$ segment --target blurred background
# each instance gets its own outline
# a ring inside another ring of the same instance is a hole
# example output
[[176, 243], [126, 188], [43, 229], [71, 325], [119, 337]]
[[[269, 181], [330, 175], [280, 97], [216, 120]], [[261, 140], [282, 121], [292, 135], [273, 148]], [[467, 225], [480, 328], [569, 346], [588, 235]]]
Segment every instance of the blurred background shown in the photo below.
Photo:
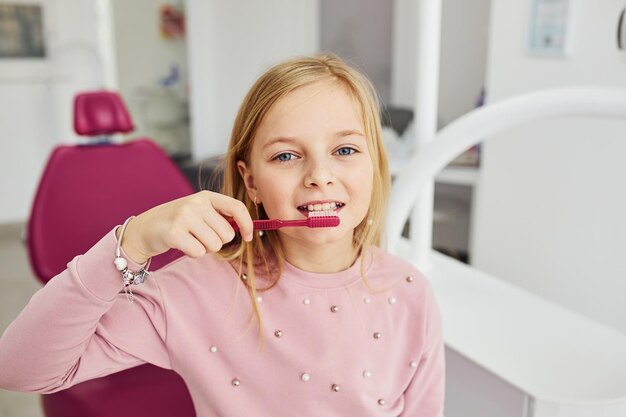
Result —
[[[396, 156], [410, 148], [415, 131], [414, 123], [417, 61], [417, 0], [228, 0], [132, 0], [16, 0], [0, 2], [0, 332], [13, 320], [40, 285], [31, 275], [23, 239], [33, 197], [49, 154], [58, 144], [77, 144], [84, 140], [73, 131], [72, 100], [76, 92], [104, 88], [120, 92], [135, 123], [134, 133], [117, 138], [121, 141], [143, 136], [153, 138], [198, 188], [198, 168], [203, 167], [205, 178], [226, 148], [237, 108], [248, 88], [265, 69], [285, 57], [331, 50], [356, 65], [374, 82], [383, 106], [384, 135], [393, 169]], [[534, 123], [507, 131], [507, 141], [485, 142], [466, 151], [436, 177], [432, 247], [442, 252], [625, 335], [626, 256], [622, 255], [625, 240], [626, 184], [625, 121], [562, 119]], [[576, 85], [626, 87], [626, 54], [620, 42], [620, 17], [626, 4], [621, 0], [540, 1], [536, 0], [443, 0], [437, 118], [439, 130], [479, 106], [539, 89]], [[493, 391], [506, 405], [491, 403], [500, 416], [526, 415], [525, 395], [449, 349], [450, 380], [447, 416], [466, 416], [472, 395], [454, 383], [453, 369], [472, 368], [483, 389]], [[40, 417], [38, 396], [0, 391], [0, 417]]]

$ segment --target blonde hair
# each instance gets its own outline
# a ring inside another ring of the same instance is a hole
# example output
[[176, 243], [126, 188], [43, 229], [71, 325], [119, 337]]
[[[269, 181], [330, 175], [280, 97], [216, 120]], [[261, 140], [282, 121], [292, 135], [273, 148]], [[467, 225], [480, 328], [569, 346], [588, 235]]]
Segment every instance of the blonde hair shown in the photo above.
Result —
[[[380, 108], [378, 98], [372, 85], [366, 77], [334, 54], [326, 53], [319, 55], [293, 58], [273, 66], [257, 80], [243, 100], [235, 120], [226, 157], [222, 162], [223, 182], [221, 193], [244, 202], [254, 220], [267, 218], [262, 206], [258, 207], [249, 197], [244, 183], [237, 168], [237, 161], [242, 160], [249, 164], [252, 145], [258, 127], [274, 103], [297, 88], [321, 81], [335, 81], [341, 83], [353, 99], [362, 120], [370, 154], [374, 168], [372, 194], [368, 211], [362, 222], [354, 229], [353, 242], [359, 255], [371, 245], [380, 246], [390, 185], [390, 179], [386, 154], [382, 142], [380, 122]], [[234, 240], [225, 245], [218, 253], [224, 260], [239, 262], [240, 277], [248, 288], [259, 327], [259, 337], [262, 342], [262, 323], [257, 302], [257, 291], [269, 290], [277, 283], [282, 273], [285, 257], [277, 231], [266, 231], [263, 239], [255, 233], [252, 242], [245, 242], [238, 233]], [[257, 280], [261, 275], [268, 285], [262, 288], [257, 287]], [[360, 272], [364, 279], [365, 256], [361, 256]], [[244, 258], [247, 266], [247, 274], [240, 274]], [[268, 250], [272, 255], [272, 259], [268, 260]]]

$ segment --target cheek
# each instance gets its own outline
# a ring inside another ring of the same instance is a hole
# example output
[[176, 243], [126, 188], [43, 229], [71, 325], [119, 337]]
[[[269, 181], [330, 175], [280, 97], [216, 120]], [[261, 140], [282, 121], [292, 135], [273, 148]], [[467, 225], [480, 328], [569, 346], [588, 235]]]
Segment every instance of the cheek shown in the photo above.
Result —
[[372, 196], [373, 188], [374, 175], [373, 174], [373, 168], [374, 167], [370, 166], [363, 175], [362, 186], [362, 197], [366, 206], [366, 211], [368, 210], [370, 205]]
[[361, 190], [364, 191], [363, 195], [365, 195], [368, 200], [373, 186], [373, 167], [370, 165], [366, 165], [354, 170], [353, 170], [351, 174], [353, 178], [353, 183], [356, 183]]
[[258, 184], [261, 195], [263, 199], [263, 204], [266, 212], [270, 218], [274, 217], [278, 217], [282, 215], [281, 211], [285, 212], [285, 205], [289, 206], [290, 202], [292, 201], [291, 194], [294, 188], [293, 179], [290, 175], [279, 174], [277, 175], [270, 175], [260, 178]]
[[373, 170], [369, 167], [365, 166], [360, 169], [355, 169], [350, 172], [351, 193], [353, 194], [354, 201], [358, 207], [359, 214], [365, 214], [369, 208], [371, 200], [373, 185]]

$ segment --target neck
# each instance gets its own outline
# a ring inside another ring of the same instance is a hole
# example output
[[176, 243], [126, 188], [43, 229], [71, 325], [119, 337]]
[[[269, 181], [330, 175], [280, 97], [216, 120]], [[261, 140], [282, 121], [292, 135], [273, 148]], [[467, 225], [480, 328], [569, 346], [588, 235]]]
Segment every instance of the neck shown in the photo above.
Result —
[[283, 248], [286, 260], [295, 267], [304, 271], [320, 273], [332, 273], [342, 271], [352, 266], [358, 256], [356, 248], [352, 245], [352, 238], [348, 241], [344, 240], [320, 245], [311, 245], [304, 242], [293, 239], [287, 241], [283, 240]]

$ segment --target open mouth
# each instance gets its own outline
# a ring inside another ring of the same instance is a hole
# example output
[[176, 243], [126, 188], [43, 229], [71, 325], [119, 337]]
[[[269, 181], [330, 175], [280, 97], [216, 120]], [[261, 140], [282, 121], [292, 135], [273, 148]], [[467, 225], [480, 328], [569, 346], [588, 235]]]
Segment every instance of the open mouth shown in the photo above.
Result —
[[296, 207], [303, 215], [308, 217], [308, 212], [327, 211], [338, 211], [346, 205], [340, 202], [332, 202], [330, 203], [316, 204], [312, 204]]

